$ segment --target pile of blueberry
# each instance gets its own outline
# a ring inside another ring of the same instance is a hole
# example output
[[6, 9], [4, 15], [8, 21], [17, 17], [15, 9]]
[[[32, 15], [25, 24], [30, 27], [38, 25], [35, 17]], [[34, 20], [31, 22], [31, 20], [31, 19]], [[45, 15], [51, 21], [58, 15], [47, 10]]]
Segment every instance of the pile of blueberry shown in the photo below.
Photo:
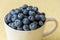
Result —
[[34, 30], [38, 28], [39, 28], [44, 25], [46, 18], [45, 17], [45, 13], [41, 12], [43, 13], [38, 12], [38, 8], [34, 6], [33, 8], [33, 6], [29, 6], [26, 4], [24, 4], [24, 5], [18, 8], [14, 9], [11, 10], [5, 17], [5, 21], [8, 26], [12, 28], [17, 30], [28, 31]]

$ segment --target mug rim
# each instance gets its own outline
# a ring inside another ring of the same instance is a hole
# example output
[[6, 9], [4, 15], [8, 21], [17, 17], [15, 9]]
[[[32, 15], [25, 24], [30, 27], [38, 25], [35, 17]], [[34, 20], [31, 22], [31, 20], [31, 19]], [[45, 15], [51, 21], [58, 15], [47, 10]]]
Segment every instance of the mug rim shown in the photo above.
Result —
[[13, 31], [25, 32], [30, 32], [35, 31], [42, 28], [43, 26], [44, 28], [44, 26], [46, 22], [46, 20], [44, 24], [44, 25], [36, 29], [28, 31], [17, 30], [12, 28], [6, 24], [4, 19], [5, 17], [4, 15], [3, 21], [4, 25], [8, 26], [9, 28], [15, 30]]

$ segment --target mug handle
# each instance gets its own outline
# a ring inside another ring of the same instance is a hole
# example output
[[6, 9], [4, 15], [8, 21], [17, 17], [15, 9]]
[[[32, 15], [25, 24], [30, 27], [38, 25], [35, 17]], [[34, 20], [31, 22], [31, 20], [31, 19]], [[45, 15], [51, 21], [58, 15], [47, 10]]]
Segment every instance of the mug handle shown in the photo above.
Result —
[[48, 18], [47, 17], [46, 22], [52, 21], [56, 22], [55, 23], [52, 28], [51, 27], [48, 31], [44, 32], [44, 35], [42, 36], [46, 36], [50, 34], [55, 31], [58, 25], [57, 20], [53, 18]]

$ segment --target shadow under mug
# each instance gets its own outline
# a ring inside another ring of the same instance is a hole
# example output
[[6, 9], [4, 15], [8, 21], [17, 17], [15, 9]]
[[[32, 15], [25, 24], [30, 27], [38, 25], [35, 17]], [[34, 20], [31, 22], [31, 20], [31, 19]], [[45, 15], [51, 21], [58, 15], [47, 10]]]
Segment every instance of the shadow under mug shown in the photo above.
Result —
[[44, 32], [45, 25], [44, 25], [41, 27], [35, 30], [29, 31], [22, 31], [16, 30], [11, 28], [4, 22], [6, 34], [7, 36], [7, 40], [42, 40], [42, 37], [45, 36], [46, 36], [50, 34], [54, 31], [56, 30], [58, 24], [56, 20], [57, 19], [51, 18], [46, 18], [46, 22], [45, 23], [49, 21], [54, 21], [55, 23], [53, 27], [46, 32]]

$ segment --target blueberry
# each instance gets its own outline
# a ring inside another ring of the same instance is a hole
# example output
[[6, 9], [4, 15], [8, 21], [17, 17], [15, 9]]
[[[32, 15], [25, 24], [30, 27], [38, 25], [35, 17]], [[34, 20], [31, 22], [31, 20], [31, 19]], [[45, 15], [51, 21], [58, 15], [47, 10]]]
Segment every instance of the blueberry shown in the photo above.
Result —
[[46, 13], [42, 12], [40, 14], [45, 16], [45, 14]]
[[12, 9], [10, 12], [12, 15], [17, 14], [19, 13], [19, 9]]
[[28, 25], [24, 25], [23, 27], [24, 31], [29, 31], [29, 26]]
[[5, 23], [8, 24], [9, 22], [7, 19], [7, 14], [4, 19]]
[[42, 15], [46, 16], [45, 15], [45, 13], [43, 12], [37, 12], [37, 14]]
[[35, 17], [35, 19], [39, 21], [40, 19], [40, 15], [36, 14]]
[[9, 12], [13, 15], [16, 14], [15, 11], [15, 9], [13, 9]]
[[38, 22], [36, 21], [32, 22], [37, 25], [38, 25]]
[[23, 7], [20, 7], [19, 10], [23, 12], [22, 10], [24, 10]]
[[21, 7], [19, 9], [19, 13], [23, 13], [22, 9], [23, 10], [25, 10]]
[[16, 27], [14, 23], [10, 23], [8, 24], [11, 28], [15, 29]]
[[15, 22], [14, 21], [16, 28], [18, 26], [22, 26], [22, 21], [18, 19], [16, 19]]
[[32, 10], [32, 6], [28, 6], [27, 8], [28, 12], [30, 10]]
[[27, 18], [31, 21], [34, 21], [35, 20], [34, 16], [30, 16]]
[[26, 10], [23, 10], [23, 14], [27, 15], [28, 14], [28, 10], [24, 9]]
[[15, 13], [18, 14], [19, 13], [19, 9], [15, 9]]
[[29, 11], [29, 15], [34, 16], [37, 14], [33, 11]]
[[29, 6], [26, 4], [25, 4], [21, 7], [24, 9], [25, 9]]
[[28, 18], [24, 18], [23, 20], [23, 24], [29, 24], [30, 22]]
[[41, 21], [39, 21], [39, 26], [41, 27], [44, 23]]
[[28, 6], [30, 8], [34, 8], [32, 6]]
[[13, 23], [10, 23], [7, 25], [11, 27], [11, 24]]
[[46, 19], [44, 15], [40, 15], [41, 21], [45, 21]]
[[18, 30], [23, 30], [23, 27], [18, 26], [17, 29]]
[[37, 27], [38, 26], [34, 23], [31, 23], [29, 26], [29, 27], [31, 30], [35, 30]]
[[29, 16], [25, 15], [24, 14], [24, 18], [27, 18]]
[[11, 20], [14, 21], [17, 19], [17, 15], [14, 14], [14, 16], [13, 14]]
[[19, 13], [18, 16], [19, 19], [23, 19], [24, 17], [23, 13]]
[[11, 14], [7, 14], [5, 18], [5, 21], [6, 23], [11, 22]]
[[35, 11], [38, 11], [38, 8], [36, 7], [31, 8]]
[[5, 18], [4, 20], [7, 25], [9, 23], [7, 19]]
[[41, 13], [37, 11], [36, 13], [39, 15], [41, 15]]

